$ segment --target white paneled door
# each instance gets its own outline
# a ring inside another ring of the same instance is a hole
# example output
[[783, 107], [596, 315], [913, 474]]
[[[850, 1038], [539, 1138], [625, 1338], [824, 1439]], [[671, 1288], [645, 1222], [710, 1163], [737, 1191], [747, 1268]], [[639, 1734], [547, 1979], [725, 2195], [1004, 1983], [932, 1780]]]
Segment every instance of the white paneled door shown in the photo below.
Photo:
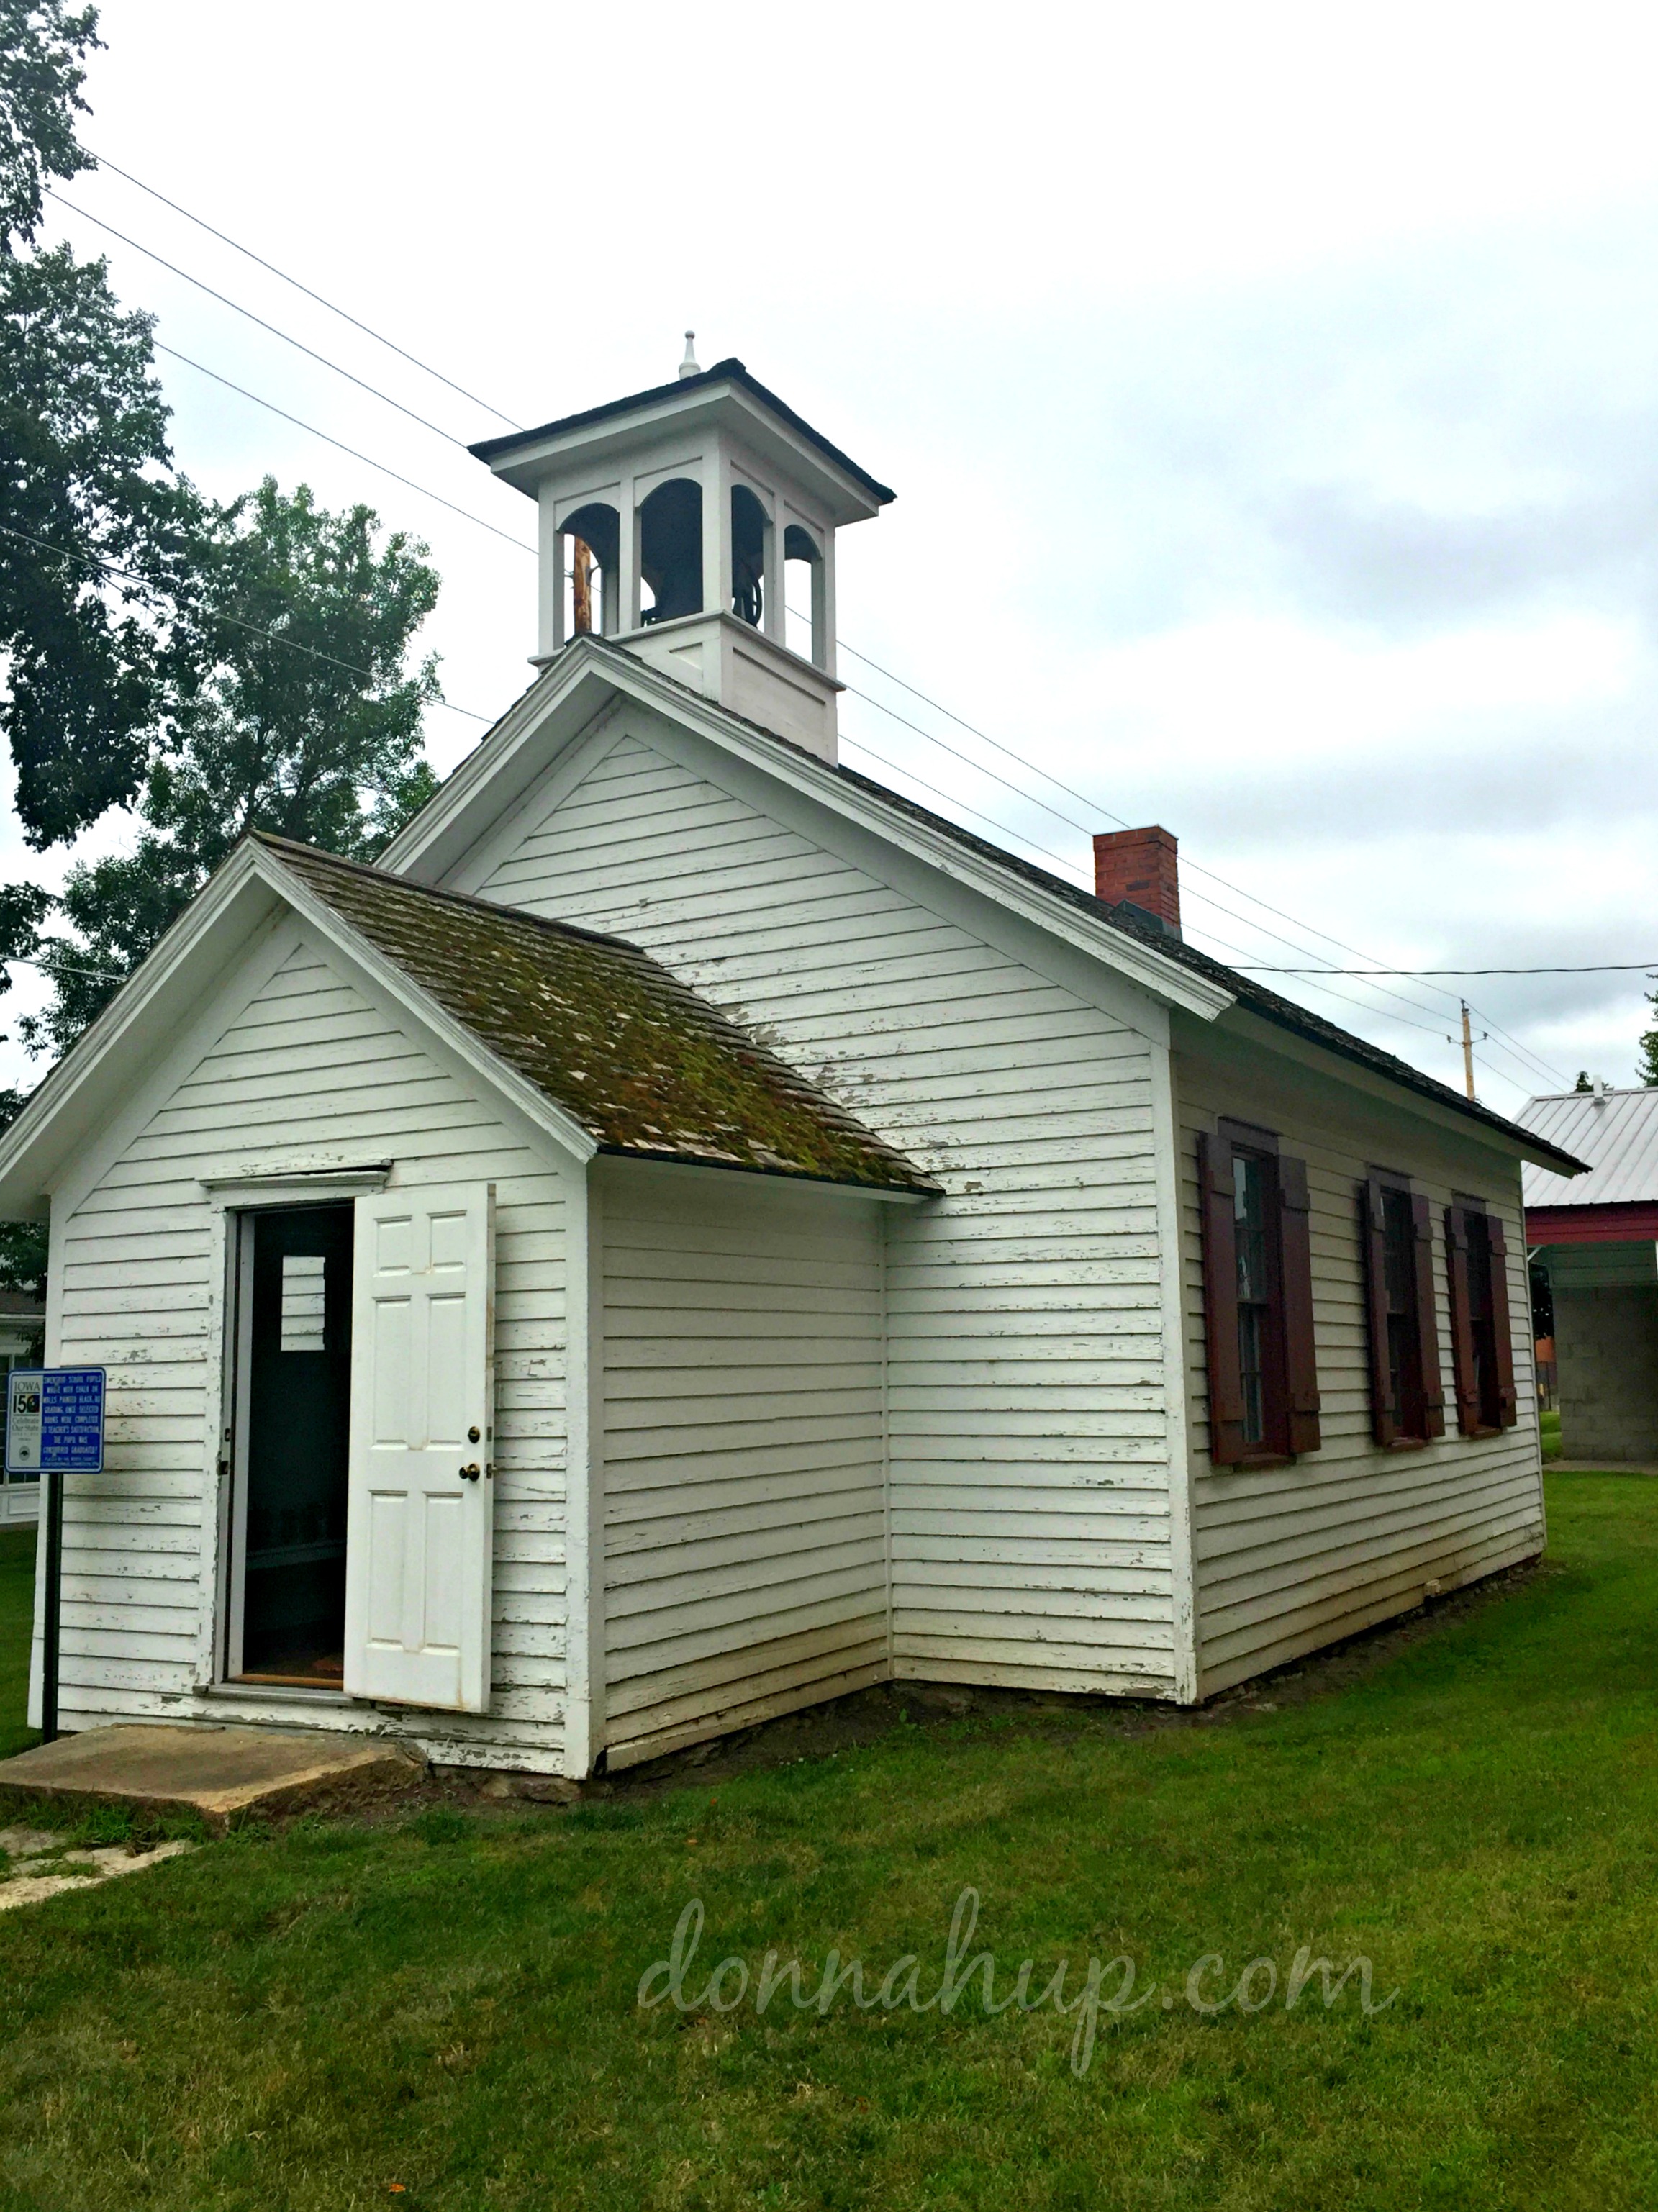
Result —
[[489, 1702], [491, 1600], [493, 1405], [492, 1361], [493, 1188], [481, 1182], [380, 1192], [356, 1200], [354, 1263], [349, 1491], [347, 1561], [345, 1690], [354, 1696], [427, 1707], [483, 1711]]

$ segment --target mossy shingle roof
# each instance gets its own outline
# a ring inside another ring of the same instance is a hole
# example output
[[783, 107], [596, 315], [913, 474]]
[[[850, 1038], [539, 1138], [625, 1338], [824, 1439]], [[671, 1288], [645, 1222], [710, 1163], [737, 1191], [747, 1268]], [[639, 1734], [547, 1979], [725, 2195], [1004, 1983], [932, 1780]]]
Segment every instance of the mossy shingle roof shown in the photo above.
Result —
[[605, 1152], [926, 1194], [938, 1188], [919, 1169], [645, 953], [629, 943], [464, 895], [437, 890], [283, 840], [260, 834], [258, 844], [493, 1052], [574, 1118]]

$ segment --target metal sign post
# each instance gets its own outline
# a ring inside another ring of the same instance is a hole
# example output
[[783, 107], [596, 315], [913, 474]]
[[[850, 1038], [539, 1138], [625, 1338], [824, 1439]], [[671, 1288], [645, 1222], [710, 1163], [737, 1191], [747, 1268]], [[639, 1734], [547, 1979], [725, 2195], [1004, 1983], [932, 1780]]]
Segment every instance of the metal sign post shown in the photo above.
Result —
[[58, 1738], [64, 1483], [68, 1473], [100, 1473], [103, 1469], [106, 1372], [102, 1367], [15, 1370], [7, 1377], [5, 1462], [8, 1474], [37, 1474], [46, 1486], [46, 1527], [42, 1662], [42, 1735], [46, 1742]]

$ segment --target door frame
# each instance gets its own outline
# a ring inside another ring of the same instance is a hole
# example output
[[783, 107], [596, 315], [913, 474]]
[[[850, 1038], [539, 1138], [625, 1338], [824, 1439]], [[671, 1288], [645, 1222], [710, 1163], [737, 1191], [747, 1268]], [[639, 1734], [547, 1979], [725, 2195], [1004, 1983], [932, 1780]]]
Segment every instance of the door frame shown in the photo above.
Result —
[[[205, 1573], [209, 1581], [206, 1664], [198, 1676], [203, 1686], [228, 1690], [240, 1696], [291, 1699], [295, 1693], [240, 1680], [244, 1588], [253, 1238], [243, 1224], [258, 1213], [351, 1203], [362, 1194], [384, 1188], [393, 1175], [392, 1161], [347, 1166], [307, 1162], [209, 1173], [200, 1178], [213, 1212], [215, 1242], [220, 1244], [222, 1262], [213, 1272], [221, 1286], [219, 1389], [206, 1431], [206, 1472], [213, 1508], [203, 1516]], [[339, 1704], [351, 1703], [343, 1692], [319, 1686], [304, 1696]]]

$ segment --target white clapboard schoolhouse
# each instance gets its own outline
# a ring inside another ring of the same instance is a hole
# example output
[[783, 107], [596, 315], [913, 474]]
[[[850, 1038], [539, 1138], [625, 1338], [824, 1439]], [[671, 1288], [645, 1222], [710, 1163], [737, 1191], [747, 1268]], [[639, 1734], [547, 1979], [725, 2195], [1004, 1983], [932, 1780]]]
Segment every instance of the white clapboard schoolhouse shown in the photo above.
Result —
[[[892, 495], [732, 362], [476, 451], [539, 507], [542, 633], [533, 684], [372, 869], [262, 837], [247, 839], [0, 1139], [0, 1216], [50, 1216], [47, 1359], [108, 1370], [105, 1471], [66, 1480], [60, 1667], [63, 1726], [142, 1717], [396, 1732], [445, 1761], [584, 1776], [894, 1677], [1192, 1701], [1539, 1553], [1545, 1535], [1519, 1188], [1522, 1160], [1572, 1173], [1571, 1156], [1218, 964], [1181, 941], [1174, 841], [1157, 829], [1097, 840], [1097, 897], [1011, 857], [836, 761], [835, 541]], [[784, 580], [811, 624], [790, 642]]]

